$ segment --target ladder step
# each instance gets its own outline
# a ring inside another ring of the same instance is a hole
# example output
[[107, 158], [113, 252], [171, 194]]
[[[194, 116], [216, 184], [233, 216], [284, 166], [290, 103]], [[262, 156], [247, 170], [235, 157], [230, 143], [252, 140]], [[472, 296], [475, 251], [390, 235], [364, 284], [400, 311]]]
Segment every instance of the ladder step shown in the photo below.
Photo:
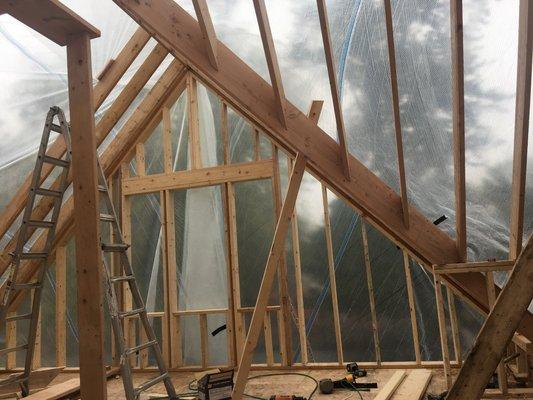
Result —
[[37, 195], [55, 197], [59, 198], [62, 196], [62, 192], [60, 191], [53, 190], [41, 188], [38, 188], [34, 190]]
[[157, 341], [156, 340], [152, 340], [154, 341], [147, 342], [143, 344], [125, 350], [125, 356], [133, 354], [150, 347], [157, 345]]
[[145, 382], [135, 389], [134, 392], [135, 397], [137, 397], [140, 393], [161, 382], [169, 377], [168, 372], [166, 372], [161, 375], [157, 376], [150, 380], [146, 382]]
[[54, 123], [51, 123], [50, 126], [50, 130], [51, 130], [58, 133], [62, 133], [62, 131], [61, 126]]
[[114, 216], [110, 214], [100, 214], [100, 220], [104, 222], [114, 222], [116, 221]]
[[29, 314], [24, 314], [16, 315], [9, 317], [6, 318], [6, 322], [15, 321], [26, 319], [30, 319], [32, 317], [32, 313], [27, 313]]
[[132, 275], [128, 275], [126, 276], [119, 276], [110, 278], [111, 283], [123, 282], [125, 281], [134, 280], [134, 276]]
[[70, 163], [69, 161], [53, 157], [45, 155], [42, 160], [46, 163], [54, 165], [65, 168], [68, 167], [69, 167]]
[[145, 311], [145, 309], [143, 308], [137, 308], [139, 309], [135, 309], [127, 311], [119, 312], [118, 314], [119, 318], [124, 318], [135, 315], [139, 314]]
[[10, 286], [14, 289], [12, 290], [20, 290], [35, 289], [41, 287], [39, 283], [33, 282], [35, 283], [14, 283]]
[[27, 226], [37, 227], [42, 228], [53, 228], [54, 226], [54, 222], [52, 221], [46, 221], [34, 220], [30, 220], [27, 222]]
[[9, 348], [1, 349], [0, 352], [0, 356], [3, 355], [14, 352], [24, 350], [27, 348], [27, 344], [22, 344], [24, 345], [21, 345]]
[[98, 191], [99, 191], [103, 193], [107, 192], [107, 188], [103, 185], [98, 185]]
[[125, 251], [130, 247], [128, 244], [122, 243], [107, 244], [103, 243], [101, 246], [102, 250], [106, 252], [121, 252]]
[[20, 253], [19, 259], [45, 259], [48, 257], [48, 253], [40, 252], [31, 252], [29, 253]]

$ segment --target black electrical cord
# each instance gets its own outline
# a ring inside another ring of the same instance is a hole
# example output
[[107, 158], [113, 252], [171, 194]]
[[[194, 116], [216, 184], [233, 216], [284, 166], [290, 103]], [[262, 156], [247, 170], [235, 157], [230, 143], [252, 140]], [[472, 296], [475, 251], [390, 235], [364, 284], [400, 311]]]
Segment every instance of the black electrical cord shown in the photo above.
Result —
[[[310, 379], [315, 383], [315, 387], [308, 397], [308, 400], [312, 399], [318, 388], [319, 384], [317, 380], [309, 374], [294, 372], [283, 372], [279, 373], [272, 373], [255, 375], [247, 378], [247, 380], [258, 379], [266, 377], [277, 376], [287, 376], [291, 375], [296, 376], [302, 376], [306, 378]], [[244, 393], [243, 395], [247, 397], [259, 400], [269, 400], [264, 398]]]

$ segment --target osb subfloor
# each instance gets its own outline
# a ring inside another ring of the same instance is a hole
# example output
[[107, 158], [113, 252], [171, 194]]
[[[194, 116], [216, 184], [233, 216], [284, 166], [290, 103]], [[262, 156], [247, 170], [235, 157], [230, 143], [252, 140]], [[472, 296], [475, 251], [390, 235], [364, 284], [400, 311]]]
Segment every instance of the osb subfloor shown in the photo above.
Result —
[[[280, 376], [278, 377], [268, 377], [252, 380], [247, 384], [246, 393], [259, 397], [268, 398], [275, 394], [291, 394], [308, 397], [314, 387], [314, 382], [302, 376]], [[374, 399], [379, 389], [383, 387], [396, 370], [390, 369], [381, 369], [379, 370], [368, 370], [368, 377], [359, 379], [360, 382], [378, 382], [378, 388], [368, 392], [360, 392], [364, 400]], [[195, 373], [178, 372], [170, 374], [177, 392], [187, 392], [189, 382], [195, 378]], [[319, 380], [324, 378], [341, 379], [344, 370], [336, 370], [302, 370], [294, 371], [308, 374]], [[317, 392], [312, 399], [348, 400], [360, 398], [357, 393], [343, 390], [338, 390], [330, 395], [323, 395]], [[108, 400], [124, 399], [122, 383], [120, 378], [108, 380]], [[443, 370], [433, 369], [433, 376], [428, 389], [428, 393], [441, 393], [444, 387]], [[134, 373], [134, 383], [139, 384], [149, 379], [154, 374], [146, 373]], [[77, 376], [75, 373], [63, 373], [55, 379], [54, 383], [62, 382]], [[151, 389], [148, 393], [165, 393], [163, 385], [161, 384]], [[252, 371], [251, 375], [264, 374], [271, 372], [282, 372], [280, 371]]]

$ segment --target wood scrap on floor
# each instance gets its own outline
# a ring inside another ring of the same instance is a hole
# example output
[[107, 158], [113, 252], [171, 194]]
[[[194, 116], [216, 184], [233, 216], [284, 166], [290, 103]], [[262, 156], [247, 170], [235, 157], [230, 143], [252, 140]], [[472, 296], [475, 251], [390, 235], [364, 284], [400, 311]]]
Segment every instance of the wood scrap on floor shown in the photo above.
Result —
[[[64, 368], [62, 367], [54, 367], [50, 368], [41, 368], [37, 370], [32, 371], [30, 375], [30, 390], [34, 391], [42, 389], [48, 386], [58, 375]], [[19, 384], [13, 383], [0, 387], [0, 399], [15, 398], [20, 390]], [[15, 375], [20, 375], [20, 372], [8, 375], [11, 377]]]
[[432, 372], [429, 370], [424, 370], [412, 370], [409, 374], [394, 393], [390, 400], [421, 400], [425, 394], [430, 381], [432, 377]]
[[406, 377], [406, 370], [400, 370], [396, 371], [386, 384], [383, 387], [376, 396], [373, 400], [389, 400], [395, 392], [398, 387]]

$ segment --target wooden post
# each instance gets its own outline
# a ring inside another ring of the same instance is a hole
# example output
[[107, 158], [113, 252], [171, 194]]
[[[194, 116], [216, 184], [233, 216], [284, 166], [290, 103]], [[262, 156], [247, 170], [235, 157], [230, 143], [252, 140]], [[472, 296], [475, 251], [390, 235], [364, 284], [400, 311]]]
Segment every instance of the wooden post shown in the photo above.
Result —
[[529, 0], [520, 0], [520, 6], [518, 44], [517, 79], [514, 144], [512, 190], [511, 204], [509, 258], [516, 259], [522, 249], [524, 214], [525, 190], [527, 166], [529, 119], [531, 96], [532, 55], [533, 49], [533, 3]]
[[464, 70], [463, 47], [463, 31], [462, 0], [450, 0], [451, 45], [452, 65], [452, 103], [453, 137], [454, 177], [455, 191], [455, 202], [456, 236], [457, 246], [461, 261], [467, 261], [466, 227], [466, 194], [465, 171], [465, 134], [464, 111]]
[[333, 317], [334, 327], [336, 342], [337, 360], [340, 365], [344, 363], [343, 356], [342, 337], [341, 333], [340, 320], [338, 305], [338, 300], [336, 283], [334, 259], [329, 210], [329, 204], [327, 194], [327, 189], [323, 183], [322, 185], [322, 198], [324, 218], [324, 227], [326, 240], [328, 263], [328, 271], [330, 283], [330, 290], [332, 299]]
[[[488, 295], [489, 305], [492, 309], [496, 301], [496, 292], [495, 288], [494, 275], [492, 271], [490, 271], [485, 273], [486, 277], [487, 297]], [[508, 394], [508, 385], [505, 365], [501, 361], [498, 365], [497, 370], [499, 385], [499, 387], [503, 394]]]
[[67, 267], [66, 260], [66, 248], [64, 245], [60, 245], [56, 250], [55, 255], [56, 259], [55, 266], [55, 284], [56, 288], [55, 309], [56, 320], [55, 323], [55, 333], [56, 341], [55, 345], [56, 357], [56, 367], [66, 366], [66, 280], [67, 276], [66, 271]]
[[451, 324], [453, 342], [456, 361], [459, 366], [463, 365], [462, 364], [462, 353], [460, 340], [459, 327], [459, 322], [457, 316], [456, 308], [455, 303], [455, 296], [453, 292], [448, 285], [446, 285], [448, 304], [450, 320], [450, 326]]
[[364, 220], [361, 216], [361, 226], [363, 246], [364, 250], [365, 268], [366, 273], [368, 290], [371, 314], [373, 333], [376, 361], [379, 366], [381, 362], [380, 343], [378, 325], [376, 309], [372, 275], [371, 267], [367, 234]]
[[393, 27], [391, 4], [391, 0], [384, 0], [384, 6], [388, 48], [389, 64], [389, 68], [391, 83], [391, 91], [396, 144], [401, 201], [404, 226], [409, 229], [409, 209], [407, 188], [405, 172], [404, 156], [403, 149], [403, 143], [399, 102], [399, 95], [397, 78], [395, 49]]
[[441, 347], [442, 354], [443, 360], [444, 371], [447, 387], [450, 388], [452, 384], [451, 367], [449, 355], [448, 342], [445, 317], [444, 304], [442, 295], [441, 284], [441, 279], [439, 275], [434, 272], [434, 281], [436, 300], [438, 322]]
[[305, 168], [306, 160], [304, 156], [298, 154], [295, 161], [295, 165], [291, 175], [285, 200], [277, 223], [269, 255], [266, 265], [258, 295], [256, 304], [248, 332], [244, 349], [241, 357], [232, 398], [239, 400], [242, 398], [253, 355], [262, 326], [274, 278], [281, 258], [285, 251], [285, 241], [290, 219], [292, 214]]
[[404, 249], [403, 252], [404, 268], [405, 274], [409, 308], [412, 329], [413, 341], [416, 362], [420, 365], [421, 363], [421, 356], [419, 340], [418, 333], [418, 328], [416, 316], [416, 307], [414, 297], [414, 291], [412, 283], [412, 278], [410, 268], [410, 264], [409, 255]]
[[106, 375], [103, 350], [104, 335], [102, 269], [101, 249], [99, 245], [100, 231], [99, 223], [100, 219], [99, 202], [97, 187], [97, 160], [93, 101], [90, 40], [86, 32], [78, 35], [69, 36], [67, 46], [69, 101], [71, 125], [72, 157], [76, 251], [77, 294], [79, 337], [80, 388], [82, 399], [102, 400], [107, 398]]
[[[284, 252], [280, 257], [278, 269], [278, 283], [279, 295], [282, 317], [280, 328], [280, 340], [279, 342], [282, 365], [290, 366], [292, 363], [292, 345], [291, 322], [291, 315], [289, 301], [288, 287], [287, 268], [285, 254]], [[272, 145], [272, 155], [274, 167], [274, 173], [272, 179], [272, 191], [274, 206], [276, 221], [279, 217], [282, 209], [282, 201], [281, 186], [279, 168], [279, 149], [274, 145]]]
[[188, 73], [187, 78], [188, 119], [189, 148], [190, 160], [190, 168], [195, 169], [202, 168], [200, 140], [199, 115], [198, 114], [198, 105], [197, 82], [194, 76], [190, 73]]

